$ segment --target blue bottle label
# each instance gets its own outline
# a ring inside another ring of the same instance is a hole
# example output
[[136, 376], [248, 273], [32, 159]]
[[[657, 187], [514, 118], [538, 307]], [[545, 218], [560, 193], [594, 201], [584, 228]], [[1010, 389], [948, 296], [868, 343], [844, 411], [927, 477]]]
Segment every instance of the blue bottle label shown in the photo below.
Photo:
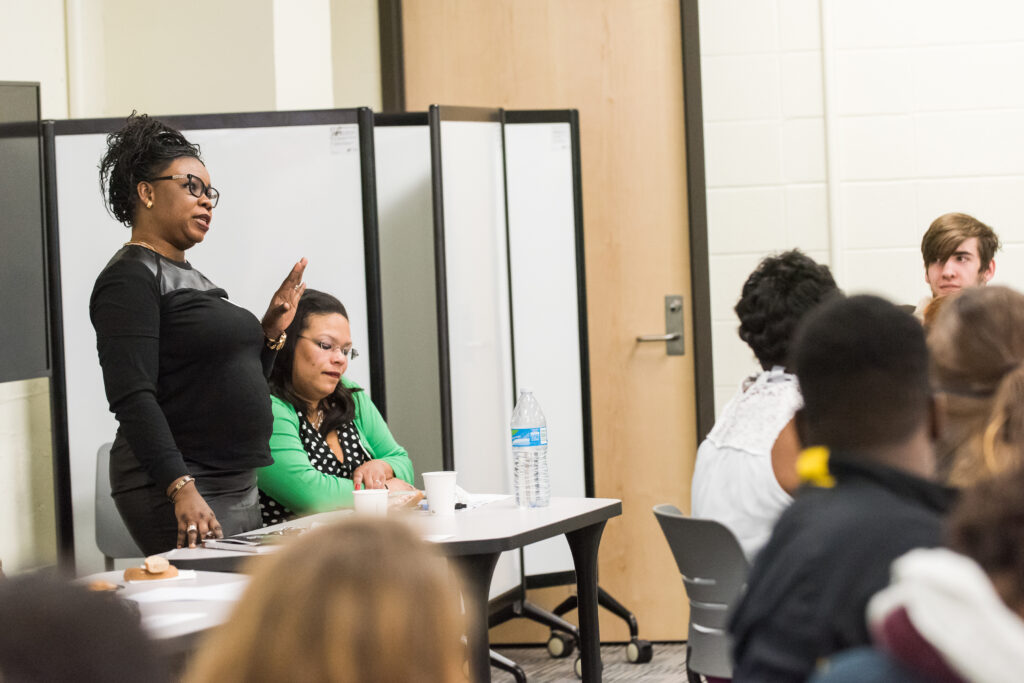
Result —
[[526, 447], [547, 446], [546, 428], [512, 428], [512, 447]]

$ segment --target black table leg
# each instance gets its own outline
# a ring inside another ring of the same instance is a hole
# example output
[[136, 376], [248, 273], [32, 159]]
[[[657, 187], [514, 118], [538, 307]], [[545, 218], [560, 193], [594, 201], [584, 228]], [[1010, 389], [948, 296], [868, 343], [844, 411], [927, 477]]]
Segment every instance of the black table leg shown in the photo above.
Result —
[[600, 645], [598, 611], [597, 559], [599, 546], [605, 523], [603, 521], [566, 534], [574, 562], [577, 580], [579, 635], [583, 681], [587, 683], [602, 681], [602, 665], [600, 657]]
[[490, 683], [490, 653], [488, 631], [488, 593], [494, 570], [500, 553], [488, 554], [456, 556], [448, 558], [457, 565], [461, 573], [465, 588], [464, 600], [468, 619], [468, 632], [467, 637], [470, 680], [474, 683]]

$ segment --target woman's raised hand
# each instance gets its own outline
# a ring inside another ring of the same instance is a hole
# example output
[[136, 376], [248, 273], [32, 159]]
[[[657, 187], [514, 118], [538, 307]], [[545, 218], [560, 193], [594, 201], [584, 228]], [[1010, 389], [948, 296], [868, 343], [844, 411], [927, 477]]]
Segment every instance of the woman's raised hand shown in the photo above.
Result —
[[277, 340], [293, 320], [298, 302], [305, 290], [306, 286], [302, 279], [308, 261], [304, 256], [292, 269], [272, 298], [267, 311], [262, 320], [262, 325], [267, 339]]

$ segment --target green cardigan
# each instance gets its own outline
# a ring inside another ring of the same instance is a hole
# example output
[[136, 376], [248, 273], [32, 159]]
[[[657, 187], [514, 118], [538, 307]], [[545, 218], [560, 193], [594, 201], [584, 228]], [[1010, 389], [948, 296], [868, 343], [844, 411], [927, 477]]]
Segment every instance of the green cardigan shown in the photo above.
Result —
[[[270, 440], [270, 448], [274, 464], [256, 469], [258, 487], [297, 514], [303, 515], [352, 506], [353, 483], [351, 479], [320, 472], [313, 467], [300, 437], [299, 419], [294, 406], [272, 395], [273, 430]], [[352, 394], [356, 404], [354, 423], [362, 445], [371, 458], [383, 460], [391, 466], [395, 476], [411, 484], [413, 480], [413, 466], [405, 450], [395, 441], [384, 420], [366, 392], [359, 391]], [[347, 388], [359, 388], [356, 384], [343, 377], [342, 381]]]

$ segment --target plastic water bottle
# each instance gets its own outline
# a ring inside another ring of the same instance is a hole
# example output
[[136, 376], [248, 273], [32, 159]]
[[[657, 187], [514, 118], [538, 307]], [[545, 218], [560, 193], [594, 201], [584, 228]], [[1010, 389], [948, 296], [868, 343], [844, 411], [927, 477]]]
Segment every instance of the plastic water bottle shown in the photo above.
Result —
[[522, 388], [511, 419], [512, 446], [514, 463], [514, 492], [517, 506], [531, 508], [548, 506], [550, 498], [550, 487], [547, 457], [547, 435], [546, 420], [538, 402], [529, 390]]

